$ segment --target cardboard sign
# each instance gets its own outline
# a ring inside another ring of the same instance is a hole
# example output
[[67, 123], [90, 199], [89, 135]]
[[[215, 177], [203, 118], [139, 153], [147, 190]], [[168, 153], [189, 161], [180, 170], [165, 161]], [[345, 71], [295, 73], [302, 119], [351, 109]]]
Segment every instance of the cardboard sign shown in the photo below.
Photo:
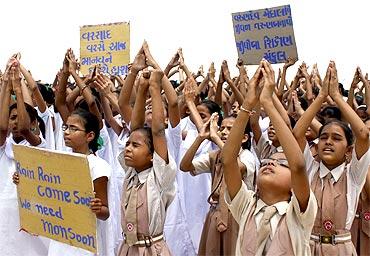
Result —
[[99, 25], [87, 25], [80, 28], [80, 49], [81, 71], [84, 76], [91, 72], [95, 65], [100, 65], [102, 72], [111, 75], [124, 75], [128, 73], [128, 65], [130, 61], [130, 24], [122, 22], [123, 23], [118, 23]]
[[96, 253], [97, 251], [96, 216], [91, 210], [89, 204], [91, 199], [94, 198], [93, 185], [90, 174], [87, 157], [83, 155], [77, 154], [58, 153], [47, 150], [37, 148], [18, 145], [13, 146], [16, 163], [16, 169], [19, 174], [20, 181], [17, 187], [18, 191], [18, 199], [21, 228], [30, 233], [43, 236]]
[[235, 39], [239, 57], [244, 61], [244, 64], [259, 64], [259, 63], [263, 57], [271, 63], [281, 63], [286, 61], [289, 56], [294, 59], [298, 59], [297, 50], [294, 35], [291, 11], [289, 4], [284, 6], [256, 10], [232, 14], [232, 18], [233, 22]]

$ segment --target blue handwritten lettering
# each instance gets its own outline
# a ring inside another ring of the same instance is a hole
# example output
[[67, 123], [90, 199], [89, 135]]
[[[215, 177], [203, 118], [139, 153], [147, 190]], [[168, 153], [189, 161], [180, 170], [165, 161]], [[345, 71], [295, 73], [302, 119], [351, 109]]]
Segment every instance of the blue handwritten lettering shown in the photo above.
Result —
[[105, 51], [105, 48], [104, 41], [101, 40], [99, 43], [95, 44], [90, 44], [86, 46], [86, 49], [90, 52], [98, 52]]
[[289, 46], [293, 45], [293, 40], [291, 35], [287, 36], [278, 36], [272, 37], [264, 36], [264, 47], [265, 49], [269, 49], [279, 47]]
[[59, 225], [55, 225], [52, 223], [48, 221], [41, 219], [41, 220], [43, 227], [44, 232], [49, 233], [49, 234], [59, 236], [67, 240], [74, 240], [87, 246], [94, 248], [96, 248], [94, 236], [88, 234], [84, 235], [75, 233], [72, 228], [69, 227], [67, 228], [63, 226]]
[[75, 204], [79, 204], [89, 206], [90, 204], [90, 202], [92, 198], [90, 197], [85, 197], [79, 196], [79, 191], [74, 191], [73, 194], [75, 199], [74, 202]]
[[62, 217], [62, 212], [61, 207], [58, 207], [58, 210], [54, 210], [53, 208], [44, 206], [43, 205], [38, 203], [39, 204], [35, 204], [35, 207], [38, 212], [39, 213], [43, 215], [49, 216], [56, 217], [60, 219], [64, 220], [63, 215]]
[[257, 12], [251, 11], [247, 11], [249, 12], [241, 13], [241, 14], [239, 13], [235, 15], [233, 16], [235, 17], [233, 17], [235, 21], [242, 21], [259, 20], [260, 18], [258, 10]]
[[103, 40], [110, 39], [112, 38], [110, 30], [102, 30], [100, 31], [90, 32], [86, 32], [81, 35], [82, 39], [89, 41], [99, 40]]
[[28, 209], [26, 210], [31, 210], [31, 203], [26, 199], [23, 201], [20, 197], [19, 200], [21, 204], [21, 208]]
[[291, 15], [291, 10], [289, 5], [287, 5], [280, 8], [274, 9], [270, 9], [266, 8], [264, 12], [263, 16], [269, 18], [274, 18], [278, 17]]
[[21, 167], [20, 162], [17, 161], [16, 166], [16, 170], [19, 174], [20, 175], [21, 175], [27, 178], [31, 179], [35, 179], [34, 172], [33, 170], [28, 170], [24, 168]]
[[110, 56], [106, 57], [108, 56], [101, 56], [89, 57], [85, 57], [81, 58], [81, 65], [86, 65], [90, 66], [96, 64], [112, 63], [113, 58], [111, 53], [110, 52], [106, 53]]
[[111, 43], [109, 47], [110, 50], [113, 51], [118, 51], [125, 50], [126, 48], [126, 42], [111, 42]]
[[111, 69], [110, 74], [113, 75], [126, 75], [128, 72], [128, 65], [124, 65], [120, 66], [113, 66]]
[[250, 31], [251, 29], [251, 25], [249, 24], [236, 24], [234, 27], [236, 33], [239, 34], [246, 31]]
[[44, 187], [40, 185], [36, 187], [38, 188], [37, 189], [38, 195], [41, 197], [47, 197], [45, 198], [55, 199], [64, 202], [70, 203], [71, 201], [70, 196], [70, 192], [68, 191], [56, 189], [49, 187]]
[[291, 16], [287, 16], [289, 17], [286, 19], [273, 21], [259, 22], [258, 22], [253, 25], [254, 29], [260, 30], [267, 29], [271, 29], [278, 28], [282, 27], [293, 26], [293, 22]]
[[43, 181], [49, 183], [57, 184], [61, 184], [61, 179], [59, 175], [53, 175], [52, 173], [48, 174], [45, 174], [43, 169], [41, 168], [43, 167], [38, 167], [38, 177], [39, 181]]
[[257, 50], [261, 49], [259, 43], [259, 41], [255, 41], [247, 39], [246, 40], [237, 42], [236, 43], [238, 49], [241, 54], [244, 54], [245, 52], [246, 51], [255, 50], [253, 49]]
[[267, 52], [265, 52], [263, 57], [271, 63], [273, 64], [278, 63], [280, 63], [286, 61], [287, 57], [286, 56], [286, 52], [284, 51], [271, 52], [269, 49]]

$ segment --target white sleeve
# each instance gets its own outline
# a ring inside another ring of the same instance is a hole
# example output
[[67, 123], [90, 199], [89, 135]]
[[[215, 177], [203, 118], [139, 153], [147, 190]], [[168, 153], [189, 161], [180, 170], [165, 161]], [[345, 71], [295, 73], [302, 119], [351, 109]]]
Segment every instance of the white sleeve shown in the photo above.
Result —
[[252, 201], [253, 197], [255, 194], [253, 191], [249, 190], [244, 182], [241, 182], [242, 185], [236, 196], [234, 197], [232, 201], [231, 200], [228, 191], [225, 191], [225, 201], [228, 206], [229, 209], [237, 223], [240, 224], [242, 217], [245, 213], [248, 208], [251, 201]]
[[155, 178], [158, 182], [163, 190], [168, 188], [174, 186], [174, 182], [176, 177], [176, 171], [177, 169], [176, 164], [170, 154], [168, 154], [168, 165], [165, 160], [160, 157], [156, 152], [154, 152], [153, 157], [153, 169], [155, 176]]
[[104, 160], [94, 155], [90, 155], [89, 154], [88, 159], [90, 170], [91, 177], [93, 181], [100, 177], [107, 177], [109, 180], [112, 172], [112, 170], [109, 164]]
[[249, 150], [245, 149], [244, 151], [243, 149], [239, 155], [239, 158], [240, 162], [244, 164], [246, 168], [246, 173], [243, 179], [246, 183], [248, 188], [251, 189], [253, 188], [255, 175], [256, 169], [256, 160], [254, 156]]
[[299, 203], [294, 193], [293, 194], [291, 198], [291, 201], [293, 206], [293, 210], [294, 210], [293, 214], [295, 214], [299, 222], [305, 228], [303, 229], [311, 228], [315, 224], [314, 223], [316, 216], [318, 206], [317, 205], [317, 201], [315, 196], [313, 192], [310, 189], [310, 192], [308, 204], [306, 210], [302, 213], [300, 209]]
[[209, 153], [204, 153], [197, 157], [192, 160], [192, 163], [194, 167], [194, 171], [191, 172], [191, 174], [195, 176], [196, 175], [208, 172], [211, 172], [210, 167], [210, 157]]
[[307, 173], [310, 174], [313, 169], [313, 165], [315, 161], [314, 157], [313, 157], [309, 146], [307, 142], [306, 141], [306, 145], [303, 154], [305, 161]]
[[356, 153], [354, 147], [352, 154], [352, 158], [350, 164], [350, 174], [356, 184], [362, 187], [366, 181], [366, 177], [370, 163], [370, 149], [368, 149], [366, 153], [359, 159], [357, 159]]

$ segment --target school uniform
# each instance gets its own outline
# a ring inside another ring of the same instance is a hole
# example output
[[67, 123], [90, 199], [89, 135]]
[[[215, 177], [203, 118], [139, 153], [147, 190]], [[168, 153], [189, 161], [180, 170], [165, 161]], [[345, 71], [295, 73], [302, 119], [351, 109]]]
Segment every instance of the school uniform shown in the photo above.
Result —
[[356, 250], [359, 255], [365, 255], [370, 254], [370, 197], [364, 189], [360, 195], [359, 202], [355, 218], [352, 225], [351, 231], [352, 241]]
[[[207, 154], [204, 154], [192, 161], [195, 170], [190, 173], [194, 176], [205, 172], [211, 172], [212, 178], [212, 187], [210, 196], [208, 198], [208, 203], [210, 204], [210, 208], [205, 220], [200, 241], [198, 255], [230, 255], [234, 254], [239, 227], [229, 211], [224, 200], [224, 195], [226, 186], [222, 169], [221, 158], [221, 150]], [[239, 157], [240, 161], [246, 166], [245, 180], [246, 184], [249, 184], [249, 189], [254, 190], [254, 185], [255, 169], [254, 158], [252, 154], [249, 150], [241, 150]]]
[[[12, 145], [21, 145], [30, 146], [29, 142], [25, 140], [18, 143], [14, 142], [12, 135], [9, 135], [2, 146], [0, 146], [0, 227], [0, 247], [1, 251], [0, 254], [4, 256], [31, 256], [46, 255], [48, 250], [49, 243], [49, 239], [38, 236], [32, 236], [24, 231], [20, 231], [20, 227], [18, 203], [18, 199], [16, 186], [12, 180], [12, 176], [16, 169]], [[37, 146], [44, 149], [46, 144], [44, 139], [41, 137], [41, 144]]]
[[273, 154], [279, 152], [283, 152], [282, 148], [281, 146], [275, 147], [272, 143], [268, 138], [268, 136], [266, 133], [262, 133], [260, 138], [256, 145], [255, 141], [253, 141], [255, 151], [257, 156], [260, 160], [268, 158]]
[[330, 171], [322, 162], [315, 161], [307, 144], [304, 151], [304, 155], [308, 172], [311, 187], [315, 194], [319, 207], [311, 237], [311, 247], [312, 255], [356, 255], [356, 251], [352, 242], [350, 230], [355, 216], [360, 193], [364, 185], [370, 161], [370, 149], [359, 159], [357, 159], [355, 149], [353, 151], [351, 160], [349, 164], [344, 163]]
[[[317, 209], [317, 204], [314, 195], [311, 190], [307, 207], [305, 212], [301, 212], [297, 198], [293, 193], [290, 201], [282, 201], [272, 205], [276, 210], [275, 214], [268, 220], [271, 228], [271, 233], [266, 239], [263, 255], [295, 255], [299, 256], [310, 255], [309, 239], [314, 222]], [[246, 185], [242, 181], [242, 185], [236, 196], [231, 200], [228, 193], [225, 193], [225, 199], [232, 214], [239, 226], [239, 232], [236, 247], [235, 255], [262, 255], [260, 250], [258, 254], [257, 240], [261, 227], [260, 223], [267, 205], [260, 199], [258, 199], [255, 192], [247, 189]]]
[[[134, 168], [125, 166], [124, 153], [122, 152], [118, 157], [119, 161], [126, 173], [123, 189], [121, 208], [122, 227], [124, 234], [125, 240], [122, 244], [118, 255], [122, 256], [133, 255], [171, 255], [167, 245], [163, 238], [163, 229], [166, 216], [166, 211], [175, 196], [175, 190], [174, 183], [176, 175], [176, 165], [170, 154], [168, 165], [155, 151], [153, 155], [153, 166], [146, 170], [137, 173]], [[128, 238], [135, 236], [135, 242], [131, 243]], [[128, 205], [133, 201], [135, 205]], [[129, 216], [129, 212], [133, 214], [133, 216]], [[135, 197], [136, 202], [132, 199]]]
[[[86, 250], [53, 240], [51, 240], [49, 250], [47, 255], [50, 256], [91, 256], [95, 255], [104, 256], [114, 256], [114, 243], [112, 222], [111, 222], [110, 217], [104, 221], [97, 218], [97, 246], [98, 250], [97, 255], [91, 252]], [[90, 173], [92, 181], [101, 177], [106, 177], [110, 179], [112, 171], [110, 165], [104, 160], [93, 154], [87, 156], [88, 164], [89, 162]], [[110, 181], [108, 181], [108, 205], [109, 209], [112, 200], [109, 198]], [[110, 216], [115, 214], [110, 208]]]

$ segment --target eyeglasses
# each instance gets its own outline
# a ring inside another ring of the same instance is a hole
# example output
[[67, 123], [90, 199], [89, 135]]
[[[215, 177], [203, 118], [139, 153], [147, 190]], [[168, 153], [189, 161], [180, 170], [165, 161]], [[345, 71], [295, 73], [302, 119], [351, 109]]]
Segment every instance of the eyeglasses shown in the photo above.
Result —
[[261, 167], [265, 166], [271, 163], [272, 161], [275, 165], [276, 163], [279, 164], [281, 166], [288, 168], [289, 168], [289, 164], [287, 160], [285, 159], [274, 159], [268, 158], [266, 159], [262, 159], [261, 162]]
[[74, 126], [70, 126], [65, 124], [62, 125], [62, 130], [64, 131], [68, 130], [72, 133], [79, 131], [86, 131], [81, 129], [80, 129]]

